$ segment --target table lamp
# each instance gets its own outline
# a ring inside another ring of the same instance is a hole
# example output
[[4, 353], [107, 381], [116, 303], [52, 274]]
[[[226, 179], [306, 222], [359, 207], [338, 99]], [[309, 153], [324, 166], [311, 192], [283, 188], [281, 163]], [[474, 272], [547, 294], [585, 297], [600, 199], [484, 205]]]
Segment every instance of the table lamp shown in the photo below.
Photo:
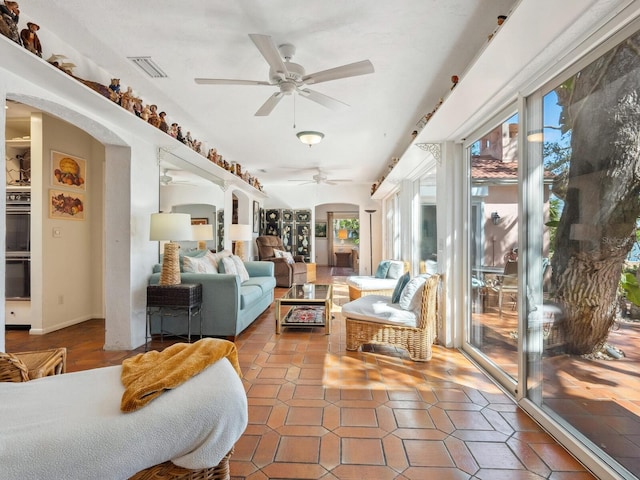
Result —
[[344, 240], [348, 238], [348, 230], [343, 228], [338, 230], [337, 235], [338, 239], [342, 240], [341, 241], [341, 244], [344, 244]]
[[230, 226], [229, 237], [231, 241], [235, 241], [235, 254], [243, 260], [245, 260], [244, 256], [245, 254], [244, 246], [244, 242], [252, 239], [252, 229], [251, 225], [245, 224], [231, 224]]
[[191, 228], [192, 228], [193, 240], [198, 241], [198, 250], [206, 250], [207, 248], [206, 241], [214, 239], [213, 230], [213, 224], [199, 224], [197, 225], [192, 225]]
[[164, 246], [161, 275], [159, 283], [162, 285], [176, 285], [181, 283], [180, 273], [179, 256], [178, 252], [180, 245], [174, 241], [184, 241], [192, 239], [191, 218], [190, 214], [176, 213], [156, 213], [151, 215], [150, 230], [150, 241], [167, 241]]

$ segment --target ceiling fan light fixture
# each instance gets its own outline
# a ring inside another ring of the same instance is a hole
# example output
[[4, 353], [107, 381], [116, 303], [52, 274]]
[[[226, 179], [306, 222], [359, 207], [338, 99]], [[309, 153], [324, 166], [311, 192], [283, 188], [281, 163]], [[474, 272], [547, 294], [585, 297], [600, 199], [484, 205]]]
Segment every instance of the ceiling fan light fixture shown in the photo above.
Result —
[[309, 147], [318, 143], [321, 142], [324, 137], [323, 133], [315, 131], [300, 131], [296, 135], [302, 143], [309, 145]]

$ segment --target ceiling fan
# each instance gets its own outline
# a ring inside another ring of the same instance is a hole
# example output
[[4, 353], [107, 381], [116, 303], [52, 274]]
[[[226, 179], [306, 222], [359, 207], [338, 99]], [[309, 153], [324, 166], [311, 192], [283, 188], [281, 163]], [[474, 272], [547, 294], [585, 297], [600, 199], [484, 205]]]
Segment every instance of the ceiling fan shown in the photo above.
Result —
[[174, 180], [174, 178], [168, 174], [171, 170], [167, 168], [164, 168], [162, 173], [159, 178], [160, 182], [163, 186], [174, 185], [196, 185], [186, 180]]
[[305, 86], [333, 80], [373, 73], [375, 69], [369, 60], [365, 60], [306, 75], [304, 67], [290, 61], [295, 53], [295, 46], [288, 44], [284, 44], [277, 47], [271, 36], [259, 34], [248, 34], [269, 65], [269, 81], [199, 78], [195, 78], [195, 82], [199, 84], [218, 85], [252, 85], [277, 86], [279, 91], [271, 95], [255, 114], [255, 116], [268, 116], [284, 96], [297, 93], [306, 98], [328, 108], [336, 110], [350, 106], [343, 102], [313, 90], [309, 89]]
[[311, 181], [295, 179], [288, 180], [294, 182], [303, 182], [299, 185], [313, 184], [313, 183], [317, 184], [336, 185], [342, 182], [350, 182], [350, 179], [329, 179], [327, 175], [318, 168], [317, 173], [313, 175]]

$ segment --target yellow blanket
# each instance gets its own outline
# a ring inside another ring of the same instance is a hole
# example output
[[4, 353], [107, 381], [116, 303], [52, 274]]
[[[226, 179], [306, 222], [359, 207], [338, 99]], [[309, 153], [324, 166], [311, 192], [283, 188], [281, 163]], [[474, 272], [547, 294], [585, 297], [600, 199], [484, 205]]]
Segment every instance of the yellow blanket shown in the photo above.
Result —
[[219, 360], [226, 357], [231, 363], [240, 377], [242, 377], [235, 344], [226, 340], [210, 338], [204, 338], [192, 344], [183, 343], [175, 344], [161, 351], [151, 351], [125, 360], [122, 365], [121, 379], [125, 389], [121, 402], [121, 411], [126, 412], [131, 412], [141, 408], [167, 390], [175, 388]]

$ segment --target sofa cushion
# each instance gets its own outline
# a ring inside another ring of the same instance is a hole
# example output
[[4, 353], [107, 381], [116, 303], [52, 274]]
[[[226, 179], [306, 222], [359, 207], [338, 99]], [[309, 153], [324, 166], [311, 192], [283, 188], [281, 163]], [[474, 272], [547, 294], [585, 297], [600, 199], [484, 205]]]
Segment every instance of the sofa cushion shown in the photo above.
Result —
[[421, 305], [423, 288], [426, 281], [426, 277], [419, 276], [413, 278], [407, 283], [402, 291], [399, 302], [400, 308], [419, 314], [419, 310]]
[[368, 295], [347, 303], [342, 306], [342, 312], [343, 318], [346, 317], [358, 320], [363, 320], [387, 324], [391, 323], [404, 326], [416, 327], [416, 314], [412, 311], [403, 309], [397, 304], [390, 303], [391, 298], [389, 296], [375, 295]]
[[232, 252], [229, 250], [222, 250], [221, 252], [211, 253], [211, 251], [209, 257], [211, 261], [217, 269], [219, 271], [221, 270], [219, 265], [221, 262], [222, 258], [228, 257], [232, 255]]
[[384, 260], [379, 263], [374, 276], [377, 278], [383, 279], [386, 278], [390, 267], [390, 263], [388, 260]]
[[257, 286], [261, 289], [263, 294], [267, 293], [273, 290], [276, 286], [276, 280], [274, 276], [260, 276], [258, 277], [251, 277], [246, 281], [241, 284], [244, 286]]
[[397, 284], [397, 280], [393, 279], [382, 279], [371, 276], [349, 276], [346, 281], [348, 285], [364, 291], [371, 290], [392, 290]]
[[397, 279], [401, 277], [405, 272], [405, 265], [403, 261], [390, 260], [389, 263], [389, 268], [386, 275], [386, 278]]
[[261, 298], [263, 294], [262, 290], [259, 286], [255, 285], [249, 285], [243, 284], [240, 288], [240, 298], [241, 302], [240, 304], [240, 308], [243, 309], [253, 304]]
[[217, 271], [209, 259], [205, 256], [197, 257], [183, 256], [183, 273], [218, 273]]
[[410, 280], [410, 276], [409, 272], [407, 272], [399, 278], [392, 294], [392, 303], [399, 303], [402, 292], [404, 288], [409, 281]]

